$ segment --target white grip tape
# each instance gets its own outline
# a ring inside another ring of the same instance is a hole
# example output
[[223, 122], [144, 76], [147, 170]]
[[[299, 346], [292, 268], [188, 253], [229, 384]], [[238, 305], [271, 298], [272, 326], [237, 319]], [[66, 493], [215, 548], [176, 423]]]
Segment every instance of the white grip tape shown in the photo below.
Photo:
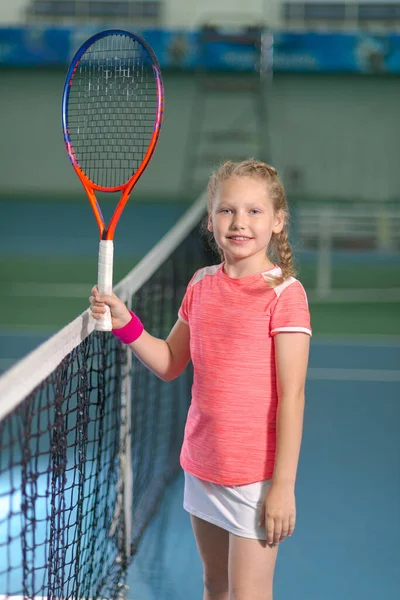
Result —
[[[112, 295], [113, 265], [113, 251], [114, 249], [112, 240], [101, 240], [99, 246], [98, 271], [98, 288], [100, 295]], [[112, 326], [111, 315], [109, 307], [106, 305], [106, 312], [103, 317], [96, 322], [95, 330], [102, 331], [112, 331]]]

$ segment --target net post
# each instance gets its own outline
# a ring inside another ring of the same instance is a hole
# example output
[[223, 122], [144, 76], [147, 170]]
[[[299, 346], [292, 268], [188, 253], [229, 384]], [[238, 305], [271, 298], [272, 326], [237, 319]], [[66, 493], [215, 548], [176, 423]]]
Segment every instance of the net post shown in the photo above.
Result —
[[[118, 490], [117, 499], [117, 503], [114, 512], [110, 533], [112, 536], [118, 527], [119, 520], [123, 519], [124, 534], [123, 539], [119, 545], [120, 561], [124, 555], [128, 564], [131, 554], [132, 518], [133, 480], [131, 449], [131, 401], [132, 397], [130, 376], [132, 372], [132, 353], [127, 346], [123, 346], [122, 351], [124, 354], [124, 358], [121, 369], [121, 411], [120, 432], [119, 455], [120, 473], [117, 485]], [[127, 297], [126, 290], [125, 293], [120, 293], [120, 299], [127, 304], [128, 308], [131, 309], [131, 297]]]
[[[122, 384], [121, 413], [121, 442], [122, 446], [125, 450], [124, 455], [124, 460], [121, 466], [122, 472], [124, 493], [123, 498], [124, 523], [125, 529], [125, 555], [129, 561], [131, 553], [132, 521], [133, 487], [132, 453], [131, 442], [131, 405], [132, 397], [131, 382], [132, 364], [133, 356], [128, 346], [125, 346], [126, 359], [124, 364], [124, 368]], [[132, 310], [132, 294], [128, 297], [123, 299], [126, 303], [129, 309]]]
[[317, 298], [322, 299], [327, 298], [331, 292], [332, 284], [332, 227], [333, 213], [331, 207], [324, 207], [319, 214], [319, 226], [318, 249], [316, 289]]
[[123, 508], [124, 512], [125, 538], [125, 553], [128, 560], [129, 560], [131, 553], [132, 519], [133, 481], [131, 451], [131, 389], [130, 374], [132, 370], [132, 353], [127, 347], [125, 350], [127, 354], [123, 379], [122, 390], [122, 404], [121, 408], [122, 412], [121, 432], [121, 436], [124, 440], [125, 455], [122, 466], [122, 472], [124, 492], [124, 504]]

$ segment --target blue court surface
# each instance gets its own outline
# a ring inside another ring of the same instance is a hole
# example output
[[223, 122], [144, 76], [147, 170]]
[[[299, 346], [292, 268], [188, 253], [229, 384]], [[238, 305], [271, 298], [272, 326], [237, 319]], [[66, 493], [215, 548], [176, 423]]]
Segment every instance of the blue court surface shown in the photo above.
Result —
[[[400, 344], [368, 341], [354, 343], [313, 340], [310, 360], [303, 439], [296, 489], [297, 505], [297, 525], [295, 535], [281, 544], [275, 575], [274, 600], [394, 600], [399, 597], [400, 583], [399, 557], [400, 553], [400, 439], [398, 433], [400, 418]], [[182, 507], [183, 479], [181, 474], [165, 494], [164, 501], [147, 531], [129, 570], [128, 583], [130, 587], [127, 598], [131, 600], [202, 600], [202, 570], [188, 516]]]

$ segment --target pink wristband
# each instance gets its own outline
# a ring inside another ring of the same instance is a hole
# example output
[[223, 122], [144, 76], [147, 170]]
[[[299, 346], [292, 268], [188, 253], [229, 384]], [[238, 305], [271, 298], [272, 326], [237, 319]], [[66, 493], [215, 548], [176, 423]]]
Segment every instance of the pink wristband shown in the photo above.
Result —
[[113, 329], [112, 332], [119, 340], [125, 344], [129, 344], [137, 340], [144, 331], [144, 327], [142, 323], [135, 313], [131, 311], [129, 311], [131, 315], [131, 319], [126, 325], [121, 328]]

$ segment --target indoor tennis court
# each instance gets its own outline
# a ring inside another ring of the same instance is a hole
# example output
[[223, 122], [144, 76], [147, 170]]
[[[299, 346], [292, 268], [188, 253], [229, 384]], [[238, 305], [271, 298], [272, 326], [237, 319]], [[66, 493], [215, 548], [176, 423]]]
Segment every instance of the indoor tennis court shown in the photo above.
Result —
[[[216, 260], [200, 231], [205, 212], [204, 189], [211, 169], [224, 159], [258, 155], [276, 166], [283, 179], [291, 209], [290, 233], [300, 279], [308, 294], [313, 332], [307, 378], [304, 429], [296, 486], [297, 524], [294, 536], [280, 545], [274, 580], [274, 600], [392, 600], [400, 587], [397, 559], [400, 549], [400, 446], [397, 432], [400, 415], [400, 183], [398, 178], [400, 37], [392, 32], [400, 25], [396, 1], [389, 16], [379, 19], [380, 2], [368, 15], [357, 1], [352, 4], [351, 23], [340, 2], [249, 1], [245, 19], [240, 2], [205, 2], [191, 11], [182, 0], [123, 2], [87, 0], [78, 7], [70, 0], [22, 1], [0, 9], [1, 124], [4, 141], [0, 187], [0, 388], [0, 598], [116, 598], [130, 600], [201, 600], [203, 592], [202, 567], [187, 512], [183, 508], [183, 473], [179, 466], [179, 453], [191, 393], [192, 367], [171, 383], [161, 382], [108, 334], [95, 332], [86, 312], [91, 288], [97, 281], [99, 233], [90, 206], [65, 151], [61, 121], [61, 97], [69, 60], [86, 38], [109, 26], [139, 31], [152, 46], [159, 59], [165, 87], [165, 118], [153, 159], [134, 190], [115, 232], [114, 283], [121, 298], [139, 314], [149, 332], [161, 338], [168, 334], [193, 271]], [[105, 219], [110, 219], [116, 203], [114, 195], [98, 193]], [[203, 19], [207, 11], [216, 13], [211, 29]]]
[[[282, 544], [276, 572], [276, 597], [284, 599], [296, 598], [299, 589], [307, 589], [310, 598], [330, 598], [375, 597], [379, 592], [383, 597], [392, 598], [399, 584], [395, 558], [399, 549], [397, 508], [399, 489], [396, 419], [399, 410], [398, 401], [400, 345], [396, 338], [398, 321], [390, 319], [390, 311], [397, 312], [396, 303], [387, 303], [387, 309], [372, 319], [368, 304], [358, 304], [358, 323], [366, 323], [353, 335], [348, 333], [349, 322], [355, 315], [354, 304], [331, 305], [315, 303], [320, 326], [314, 334], [308, 375], [305, 425], [297, 488], [298, 520], [296, 536]], [[85, 239], [79, 248], [79, 235], [74, 249], [79, 259], [70, 256], [67, 237], [57, 237], [57, 255], [51, 258], [46, 269], [39, 272], [38, 265], [47, 262], [42, 250], [54, 246], [55, 240], [51, 234], [40, 239], [37, 248], [23, 251], [23, 230], [15, 240], [2, 236], [3, 256], [13, 250], [14, 261], [24, 266], [18, 282], [22, 291], [20, 296], [3, 295], [4, 310], [11, 316], [16, 308], [15, 332], [6, 329], [2, 336], [3, 365], [25, 354], [61, 326], [63, 314], [76, 314], [85, 308], [91, 270], [90, 243]], [[202, 583], [201, 567], [187, 514], [182, 507], [183, 480], [180, 474], [168, 488], [140, 544], [127, 575], [128, 599], [186, 598], [189, 593], [201, 595]], [[162, 216], [156, 229], [158, 238], [168, 231], [184, 211], [185, 205], [142, 204], [130, 208], [136, 219], [142, 213], [141, 224], [137, 222], [137, 236], [132, 236], [131, 226], [121, 238], [121, 248], [116, 270], [122, 276], [133, 254], [139, 262], [141, 248], [157, 241], [141, 236], [149, 211], [157, 210]], [[47, 283], [60, 296], [44, 297], [29, 292], [31, 284]], [[52, 208], [56, 220], [65, 210], [85, 208], [75, 203], [68, 207], [55, 203]], [[58, 289], [61, 271], [65, 274], [62, 278], [74, 295], [66, 298]], [[28, 314], [17, 308], [28, 300], [30, 307], [28, 325], [22, 321]], [[37, 518], [44, 520], [47, 508], [42, 501]], [[41, 217], [36, 205], [29, 224]], [[14, 536], [19, 526], [16, 514], [11, 526]], [[39, 482], [44, 496], [46, 480], [43, 476]], [[13, 556], [18, 556], [18, 544], [14, 542]], [[332, 322], [330, 314], [343, 316]], [[22, 575], [22, 570], [13, 573], [14, 579]], [[13, 501], [18, 504], [18, 497], [14, 493]]]

